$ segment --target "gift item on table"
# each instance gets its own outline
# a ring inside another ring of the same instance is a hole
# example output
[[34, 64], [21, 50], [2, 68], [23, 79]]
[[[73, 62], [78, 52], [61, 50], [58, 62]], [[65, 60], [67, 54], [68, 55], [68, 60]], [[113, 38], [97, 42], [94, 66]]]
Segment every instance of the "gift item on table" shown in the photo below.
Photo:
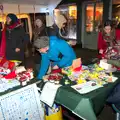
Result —
[[[95, 81], [97, 84], [102, 85], [106, 84], [110, 82], [114, 82], [115, 81], [113, 77], [113, 75], [111, 75], [105, 72], [108, 72], [103, 68], [102, 68], [97, 64], [93, 64], [91, 65], [86, 66], [88, 67], [83, 66], [81, 71], [77, 72], [73, 72], [71, 68], [69, 67], [68, 69], [68, 66], [66, 70], [64, 67], [64, 73], [68, 73], [66, 74], [71, 81], [76, 81], [77, 84], [81, 84], [85, 83], [89, 81]], [[70, 70], [71, 72], [71, 74], [67, 74], [69, 73]]]
[[7, 69], [14, 70], [15, 66], [15, 63], [5, 59], [6, 58], [3, 58], [0, 63], [0, 67], [2, 67]]
[[2, 75], [6, 75], [10, 73], [12, 71], [10, 69], [2, 67], [0, 67], [0, 74]]
[[14, 60], [10, 60], [10, 61], [15, 63], [15, 66], [19, 66], [22, 62], [23, 61]]
[[76, 81], [71, 81], [68, 77], [67, 75], [64, 75], [62, 79], [60, 80], [60, 84], [64, 86], [69, 86], [77, 84], [76, 83]]
[[62, 69], [62, 73], [68, 75], [69, 76], [73, 74], [73, 72], [76, 73], [76, 72], [80, 72], [82, 69], [82, 63], [81, 65], [82, 61], [81, 63], [81, 58], [80, 58], [73, 60], [72, 66], [67, 67], [63, 68]]
[[99, 66], [104, 69], [107, 71], [105, 72], [114, 72], [118, 69], [112, 65], [107, 63], [106, 60], [100, 60]]
[[27, 82], [31, 80], [29, 79], [33, 79], [33, 70], [31, 69], [27, 69], [27, 70], [22, 66], [20, 67], [16, 67], [18, 68], [7, 75], [3, 77], [6, 79], [12, 79], [16, 78], [21, 81], [23, 81], [25, 79]]
[[72, 67], [64, 67], [66, 68], [62, 68], [62, 73], [67, 75], [71, 75], [73, 71], [72, 72]]
[[23, 67], [25, 66], [19, 66], [21, 67], [16, 67], [16, 69], [5, 76], [3, 77], [6, 79], [12, 79], [16, 78], [18, 73], [25, 71], [27, 70]]
[[6, 79], [12, 79], [16, 78], [17, 75], [15, 71], [12, 71], [12, 72], [5, 76], [3, 77]]
[[107, 61], [103, 59], [104, 60], [100, 60], [99, 66], [104, 69], [107, 70], [112, 68], [112, 65], [107, 63]]
[[82, 69], [81, 58], [80, 58], [73, 60], [72, 66], [72, 70], [75, 72], [80, 71]]
[[16, 67], [15, 72], [16, 70], [16, 74], [26, 71], [25, 67], [23, 66], [18, 66], [20, 67]]
[[29, 82], [32, 78], [33, 80], [34, 75], [33, 77], [33, 73], [32, 69], [27, 69], [27, 70], [17, 74], [17, 78], [21, 83], [22, 85], [26, 85], [26, 82]]
[[61, 73], [62, 71], [62, 69], [58, 68], [60, 69], [54, 69], [50, 72], [53, 74], [54, 73]]
[[44, 82], [45, 81], [49, 81], [54, 83], [59, 84], [59, 82], [63, 77], [63, 75], [59, 73], [52, 73], [54, 74], [50, 74], [43, 77]]

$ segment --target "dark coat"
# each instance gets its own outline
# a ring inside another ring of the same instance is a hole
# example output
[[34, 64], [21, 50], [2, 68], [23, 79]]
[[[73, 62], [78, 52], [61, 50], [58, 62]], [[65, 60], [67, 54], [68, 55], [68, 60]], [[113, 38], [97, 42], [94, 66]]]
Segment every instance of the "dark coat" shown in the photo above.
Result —
[[107, 100], [108, 103], [113, 104], [118, 108], [116, 109], [119, 109], [120, 111], [120, 84], [118, 84], [111, 93]]
[[[6, 31], [6, 58], [9, 60], [16, 60], [23, 61], [24, 59], [24, 43], [25, 43], [24, 41], [26, 37], [25, 32], [23, 27], [19, 24], [19, 26], [18, 24], [15, 28], [11, 29], [7, 28]], [[15, 49], [18, 48], [20, 49], [20, 52], [16, 52]]]

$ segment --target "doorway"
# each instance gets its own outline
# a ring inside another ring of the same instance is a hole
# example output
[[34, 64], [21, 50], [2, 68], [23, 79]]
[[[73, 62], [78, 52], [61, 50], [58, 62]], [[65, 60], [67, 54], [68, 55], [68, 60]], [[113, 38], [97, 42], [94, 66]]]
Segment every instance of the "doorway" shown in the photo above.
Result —
[[82, 6], [83, 6], [82, 11], [82, 38], [81, 36], [82, 43], [82, 47], [85, 48], [92, 49], [96, 50], [97, 48], [97, 40], [98, 36], [99, 28], [102, 22], [103, 14], [103, 3], [101, 2], [84, 2]]

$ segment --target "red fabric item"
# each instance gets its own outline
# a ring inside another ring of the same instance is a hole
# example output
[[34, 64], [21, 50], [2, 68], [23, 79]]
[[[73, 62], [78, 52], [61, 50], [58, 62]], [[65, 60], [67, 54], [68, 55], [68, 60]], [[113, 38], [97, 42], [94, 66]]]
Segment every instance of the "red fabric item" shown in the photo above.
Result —
[[5, 31], [6, 33], [6, 28], [4, 28], [2, 32], [1, 44], [0, 49], [0, 57], [5, 57], [5, 54], [6, 50], [5, 52], [6, 48], [6, 38]]
[[3, 58], [0, 63], [1, 68], [2, 67], [5, 67], [6, 69], [6, 67], [11, 70], [14, 68], [15, 64], [15, 63], [5, 59], [6, 58]]
[[52, 70], [51, 74], [52, 73], [61, 73], [62, 71], [60, 68], [58, 69]]
[[[0, 57], [5, 57], [6, 49], [6, 33], [5, 35], [7, 27], [4, 27], [3, 32], [2, 30], [2, 35], [0, 49]], [[9, 29], [13, 29], [14, 28], [19, 24], [20, 24], [19, 20], [18, 22], [10, 26], [8, 26]]]
[[7, 28], [12, 29], [13, 29], [18, 25], [20, 24], [20, 21], [19, 21], [15, 23], [14, 24], [7, 27]]
[[120, 67], [116, 67], [118, 71], [120, 71]]
[[82, 70], [82, 64], [80, 67], [76, 68], [72, 71], [77, 72], [78, 72]]
[[10, 73], [3, 78], [7, 79], [12, 79], [16, 77], [17, 76], [15, 71], [14, 71]]
[[4, 66], [3, 65], [7, 60], [4, 58], [3, 58], [0, 63], [0, 66]]

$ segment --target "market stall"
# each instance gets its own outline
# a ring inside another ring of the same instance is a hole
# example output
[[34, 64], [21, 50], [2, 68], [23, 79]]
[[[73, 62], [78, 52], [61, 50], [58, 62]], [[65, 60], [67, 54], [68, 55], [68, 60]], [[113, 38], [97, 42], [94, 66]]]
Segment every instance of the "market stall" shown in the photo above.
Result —
[[106, 100], [108, 96], [111, 92], [115, 86], [116, 85], [120, 82], [120, 80], [118, 80], [114, 83], [111, 83], [107, 85], [102, 88], [100, 88], [91, 92], [87, 94], [82, 95], [80, 94], [70, 87], [63, 87], [63, 86], [59, 88], [55, 99], [55, 102], [60, 104], [61, 105], [62, 105], [73, 112], [73, 113], [82, 118], [88, 120], [97, 120], [97, 115], [100, 113], [104, 106], [106, 102]]
[[[52, 71], [52, 73], [45, 76], [43, 80], [42, 81], [38, 81], [34, 78], [33, 77], [33, 71], [30, 69], [27, 70], [22, 66], [15, 65], [15, 63], [10, 61], [2, 60], [0, 63], [0, 82], [0, 101], [1, 101], [0, 105], [0, 109], [2, 113], [1, 117], [0, 115], [1, 120], [3, 119], [1, 118], [7, 119], [6, 115], [8, 118], [13, 117], [17, 119], [19, 114], [19, 118], [21, 118], [24, 113], [24, 118], [28, 119], [31, 115], [35, 117], [31, 120], [35, 120], [38, 116], [41, 116], [40, 120], [43, 120], [44, 115], [46, 116], [46, 120], [52, 120], [48, 117], [50, 116], [53, 120], [54, 117], [56, 120], [62, 120], [62, 117], [60, 112], [58, 111], [62, 109], [58, 105], [63, 106], [65, 107], [81, 118], [87, 120], [96, 120], [97, 118], [96, 116], [100, 113], [106, 102], [106, 100], [108, 96], [116, 85], [120, 82], [119, 76], [119, 72], [115, 72], [113, 68], [110, 72], [104, 68], [102, 68], [105, 64], [101, 63], [101, 65], [96, 64], [93, 64], [85, 66], [81, 64], [81, 61], [82, 60], [78, 59], [73, 62], [72, 66], [65, 68], [61, 70]], [[42, 112], [46, 109], [46, 107], [42, 107], [40, 100], [47, 105], [47, 109], [47, 113]], [[33, 110], [32, 112], [31, 106], [32, 104], [34, 108], [35, 107], [36, 112], [35, 115]], [[37, 88], [39, 87], [41, 92], [40, 97]], [[107, 69], [108, 68], [112, 66], [106, 65]], [[7, 107], [4, 107], [6, 103]], [[26, 99], [21, 99], [24, 97]], [[11, 113], [10, 111], [11, 109], [12, 111]], [[28, 114], [29, 111], [30, 116]], [[35, 104], [31, 103], [34, 102]], [[8, 111], [9, 110], [9, 112], [5, 112]], [[52, 108], [54, 107], [55, 109]], [[12, 113], [14, 112], [15, 114]]]
[[0, 114], [0, 120], [17, 120], [19, 119], [24, 120], [22, 119], [27, 120], [29, 119], [34, 120], [38, 119], [40, 120], [44, 120], [44, 109], [40, 101], [40, 97], [38, 91], [38, 89], [36, 83], [38, 83], [38, 81], [34, 79], [33, 78], [33, 73], [32, 69], [25, 69], [25, 67], [24, 66], [20, 66], [21, 61], [10, 61], [3, 58], [0, 61]]
[[[54, 98], [55, 103], [56, 103], [65, 107], [81, 118], [87, 120], [97, 120], [97, 115], [100, 113], [104, 106], [107, 98], [116, 85], [120, 82], [119, 76], [119, 72], [115, 72], [114, 70], [116, 70], [108, 67], [112, 67], [111, 66], [106, 64], [107, 65], [106, 67], [107, 69], [103, 68], [102, 67], [100, 64], [92, 64], [94, 65], [84, 66], [81, 67], [81, 66], [74, 71], [75, 72], [71, 71], [71, 68], [66, 68], [62, 70], [62, 73], [64, 73], [62, 80], [60, 77], [62, 76], [57, 73], [53, 73], [44, 77], [44, 81], [47, 83], [53, 83], [54, 85], [55, 86], [61, 84], [57, 90], [55, 100]], [[51, 87], [50, 89], [48, 88], [49, 99], [50, 99], [50, 95], [52, 96], [52, 92], [50, 93]], [[49, 104], [49, 101], [46, 101], [46, 104]], [[89, 72], [87, 71], [88, 69], [89, 67]], [[105, 63], [104, 65], [103, 67], [105, 67]], [[109, 68], [109, 69], [110, 71], [107, 70]], [[79, 75], [79, 80], [78, 78]], [[83, 77], [84, 75], [84, 79]]]

